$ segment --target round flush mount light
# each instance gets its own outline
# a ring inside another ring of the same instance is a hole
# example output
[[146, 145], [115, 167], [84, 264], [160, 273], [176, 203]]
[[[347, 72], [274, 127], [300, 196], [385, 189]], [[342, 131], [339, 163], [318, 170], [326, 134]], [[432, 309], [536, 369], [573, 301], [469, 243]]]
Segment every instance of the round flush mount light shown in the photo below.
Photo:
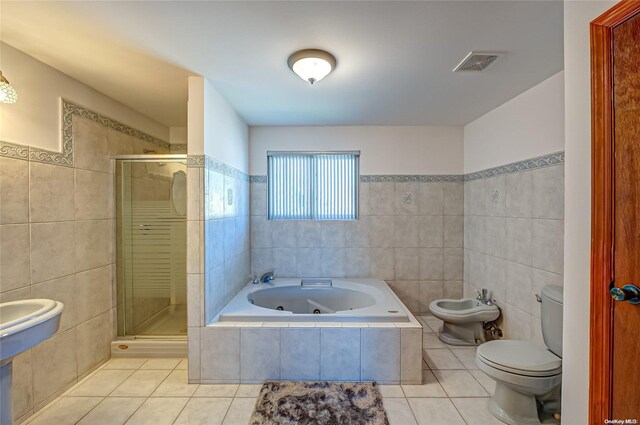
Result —
[[16, 103], [18, 95], [15, 89], [11, 86], [7, 80], [2, 74], [0, 70], [0, 103], [4, 103], [11, 104]]
[[311, 84], [318, 82], [328, 75], [336, 66], [336, 61], [335, 57], [326, 51], [315, 49], [304, 49], [291, 54], [288, 60], [288, 65], [291, 70], [301, 78]]

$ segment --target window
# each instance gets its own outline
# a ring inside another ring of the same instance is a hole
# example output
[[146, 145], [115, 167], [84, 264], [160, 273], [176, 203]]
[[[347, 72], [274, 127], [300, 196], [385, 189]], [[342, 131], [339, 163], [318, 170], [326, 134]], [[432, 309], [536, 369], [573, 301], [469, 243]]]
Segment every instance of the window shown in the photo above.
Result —
[[268, 219], [346, 220], [358, 219], [358, 207], [359, 152], [268, 152]]

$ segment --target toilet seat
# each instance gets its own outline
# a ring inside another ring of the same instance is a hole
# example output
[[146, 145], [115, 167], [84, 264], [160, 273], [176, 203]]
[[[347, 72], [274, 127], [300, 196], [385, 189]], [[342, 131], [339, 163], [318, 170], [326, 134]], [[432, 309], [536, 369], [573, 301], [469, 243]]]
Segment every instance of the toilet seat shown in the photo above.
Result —
[[493, 341], [480, 345], [477, 350], [477, 359], [489, 366], [504, 372], [525, 376], [536, 377], [551, 377], [562, 373], [562, 359], [544, 347], [527, 341], [503, 340]]

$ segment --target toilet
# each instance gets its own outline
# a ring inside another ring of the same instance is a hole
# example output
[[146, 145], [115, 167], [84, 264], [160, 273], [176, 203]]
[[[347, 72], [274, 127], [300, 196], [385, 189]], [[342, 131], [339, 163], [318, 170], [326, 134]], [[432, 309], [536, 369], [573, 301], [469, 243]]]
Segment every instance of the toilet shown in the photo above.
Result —
[[443, 321], [443, 327], [439, 334], [440, 340], [449, 345], [464, 346], [474, 346], [484, 339], [482, 323], [496, 320], [499, 316], [500, 312], [497, 306], [493, 304], [490, 305], [479, 299], [464, 298], [459, 300], [453, 299], [443, 299], [435, 300], [429, 304], [429, 309], [433, 315]]
[[495, 393], [488, 405], [489, 411], [502, 422], [514, 425], [541, 425], [540, 416], [550, 417], [560, 411], [560, 393], [562, 370], [562, 311], [563, 301], [562, 286], [548, 285], [541, 290], [541, 304], [542, 333], [546, 347], [529, 341], [507, 340], [490, 341], [479, 346], [476, 353], [476, 363], [483, 372], [496, 381]]

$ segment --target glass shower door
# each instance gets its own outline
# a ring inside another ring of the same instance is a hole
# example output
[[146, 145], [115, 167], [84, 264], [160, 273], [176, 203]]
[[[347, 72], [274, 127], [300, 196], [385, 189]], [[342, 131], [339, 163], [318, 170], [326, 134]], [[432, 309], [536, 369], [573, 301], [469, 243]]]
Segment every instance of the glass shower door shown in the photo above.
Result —
[[116, 159], [116, 239], [117, 252], [116, 265], [118, 296], [118, 332], [120, 336], [151, 337], [181, 335], [187, 335], [186, 285], [186, 162], [181, 159], [170, 159], [154, 156], [142, 159]]

